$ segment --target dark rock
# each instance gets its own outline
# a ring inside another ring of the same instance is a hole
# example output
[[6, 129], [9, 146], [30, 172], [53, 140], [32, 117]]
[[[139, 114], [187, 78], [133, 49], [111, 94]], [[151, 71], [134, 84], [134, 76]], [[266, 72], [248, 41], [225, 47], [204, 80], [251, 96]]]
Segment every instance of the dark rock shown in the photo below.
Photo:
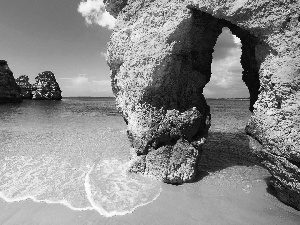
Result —
[[33, 96], [32, 91], [32, 86], [29, 82], [29, 80], [28, 76], [24, 75], [21, 75], [20, 77], [16, 79], [16, 82], [21, 89], [21, 95], [22, 99], [32, 99]]
[[0, 60], [0, 104], [3, 103], [17, 103], [22, 102], [21, 96], [20, 94], [21, 90], [19, 86], [16, 83], [12, 72], [8, 66], [7, 62], [4, 60]]
[[41, 73], [35, 78], [36, 82], [33, 86], [33, 98], [31, 99], [38, 100], [60, 100], [62, 99], [61, 92], [59, 85], [56, 80], [55, 75], [50, 71], [46, 71]]
[[258, 141], [250, 137], [250, 146], [256, 155], [260, 158], [262, 165], [268, 169], [271, 173], [272, 177], [270, 181], [271, 185], [275, 188], [276, 193], [279, 199], [283, 202], [294, 207], [300, 211], [300, 190], [297, 185], [300, 181], [299, 176], [300, 178], [299, 162], [293, 161], [279, 155], [273, 153], [267, 149], [262, 146]]
[[106, 10], [112, 15], [116, 17], [117, 17], [117, 16], [122, 9], [126, 6], [128, 0], [103, 0], [103, 1], [106, 6]]

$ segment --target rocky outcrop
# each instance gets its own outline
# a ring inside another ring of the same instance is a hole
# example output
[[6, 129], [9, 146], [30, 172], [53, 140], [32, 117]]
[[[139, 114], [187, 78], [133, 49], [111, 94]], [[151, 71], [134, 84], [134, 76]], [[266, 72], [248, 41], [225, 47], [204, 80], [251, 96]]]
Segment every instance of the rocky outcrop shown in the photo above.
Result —
[[19, 87], [16, 83], [12, 72], [8, 66], [7, 62], [4, 60], [0, 60], [0, 104], [3, 103], [15, 103], [22, 102], [21, 96], [20, 95], [20, 91], [21, 91]]
[[106, 10], [110, 12], [110, 14], [116, 17], [117, 17], [119, 12], [127, 5], [128, 0], [113, 0], [115, 1], [107, 0], [103, 0], [104, 4], [106, 4]]
[[59, 85], [56, 81], [55, 75], [50, 71], [46, 71], [41, 73], [35, 78], [36, 82], [33, 86], [33, 98], [31, 99], [38, 100], [60, 100], [62, 99], [61, 92]]
[[29, 82], [29, 80], [28, 76], [24, 75], [21, 75], [20, 77], [16, 79], [17, 86], [18, 85], [21, 89], [21, 95], [22, 99], [32, 99], [33, 94], [32, 93], [32, 86]]
[[205, 142], [210, 124], [209, 108], [202, 93], [203, 89], [210, 79], [213, 48], [223, 27], [227, 27], [242, 40], [242, 49], [241, 63], [244, 70], [242, 78], [249, 89], [251, 101], [250, 109], [253, 114], [245, 130], [251, 138], [253, 150], [273, 176], [272, 181], [280, 199], [296, 208], [300, 209], [300, 90], [300, 10], [299, 1], [295, 0], [280, 1], [222, 0], [143, 0], [132, 1], [112, 0], [106, 2], [108, 11], [119, 18], [108, 47], [108, 64], [111, 70], [112, 87], [115, 95], [118, 107], [128, 125], [128, 134], [132, 147], [132, 171], [152, 176], [165, 182], [176, 183], [188, 182], [194, 179], [198, 160], [201, 155], [201, 146]]

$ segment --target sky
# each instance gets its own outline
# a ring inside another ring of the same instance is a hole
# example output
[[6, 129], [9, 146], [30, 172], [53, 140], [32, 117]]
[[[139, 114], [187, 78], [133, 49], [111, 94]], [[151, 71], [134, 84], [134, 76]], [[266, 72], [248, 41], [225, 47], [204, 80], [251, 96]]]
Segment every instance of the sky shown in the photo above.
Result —
[[[106, 48], [116, 20], [104, 10], [103, 0], [0, 0], [0, 59], [6, 60], [16, 79], [21, 75], [28, 75], [32, 84], [37, 74], [47, 70], [53, 71], [63, 92], [63, 97], [78, 96], [108, 97], [113, 95], [110, 84], [110, 72], [105, 59]], [[239, 40], [231, 34], [228, 29], [223, 29], [223, 33], [219, 36], [213, 56], [214, 60], [212, 66], [212, 77], [210, 82], [203, 91], [206, 97], [249, 97], [247, 89], [241, 78], [242, 69], [239, 62], [241, 52]]]

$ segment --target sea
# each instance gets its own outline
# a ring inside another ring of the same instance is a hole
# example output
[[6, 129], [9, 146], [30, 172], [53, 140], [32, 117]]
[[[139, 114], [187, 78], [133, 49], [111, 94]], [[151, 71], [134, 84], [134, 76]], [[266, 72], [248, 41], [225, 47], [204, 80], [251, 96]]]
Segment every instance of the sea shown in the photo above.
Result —
[[[196, 181], [190, 184], [176, 185], [165, 184], [149, 178], [127, 172], [130, 165], [129, 156], [130, 145], [126, 133], [126, 125], [116, 108], [114, 98], [73, 97], [75, 98], [64, 98], [60, 101], [43, 101], [25, 100], [20, 104], [8, 104], [0, 106], [0, 198], [7, 202], [21, 202], [29, 199], [35, 202], [42, 202], [50, 204], [60, 204], [75, 211], [95, 211], [102, 217], [120, 217], [130, 214], [134, 214], [144, 207], [149, 207], [157, 213], [163, 213], [164, 217], [157, 217], [155, 221], [148, 224], [162, 224], [159, 219], [163, 218], [164, 224], [179, 224], [182, 217], [185, 224], [284, 224], [300, 224], [300, 212], [286, 205], [279, 201], [268, 183], [270, 178], [268, 171], [261, 167], [249, 147], [249, 141], [244, 131], [245, 126], [251, 114], [248, 99], [207, 99], [208, 103], [211, 107], [212, 123], [207, 143], [203, 146], [204, 151], [199, 166], [199, 175]], [[210, 222], [210, 218], [214, 218], [221, 223]]]

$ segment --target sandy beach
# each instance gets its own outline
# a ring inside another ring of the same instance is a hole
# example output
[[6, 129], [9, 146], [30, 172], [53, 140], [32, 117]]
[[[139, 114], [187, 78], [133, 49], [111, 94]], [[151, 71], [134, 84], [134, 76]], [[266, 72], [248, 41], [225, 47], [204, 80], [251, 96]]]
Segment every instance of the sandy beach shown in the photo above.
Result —
[[[1, 212], [0, 217], [0, 224], [7, 225], [17, 224], [44, 225], [85, 225], [108, 224], [229, 224], [275, 224], [298, 225], [300, 220], [300, 213], [292, 208], [288, 207], [281, 203], [273, 196], [266, 192], [267, 185], [262, 181], [258, 181], [246, 190], [242, 190], [229, 182], [227, 183], [210, 183], [209, 178], [205, 178], [201, 182], [179, 186], [164, 185], [164, 190], [156, 201], [145, 206], [139, 208], [131, 214], [106, 218], [102, 216], [96, 211], [74, 211], [62, 205], [58, 204], [35, 203], [30, 200], [16, 203], [7, 203], [1, 200], [0, 205]], [[216, 176], [222, 176], [221, 173]]]
[[[228, 139], [228, 135], [220, 135], [212, 133], [210, 137], [211, 141], [207, 148], [211, 148], [212, 150], [204, 154], [201, 162], [204, 169], [201, 172], [199, 178], [195, 183], [191, 183], [178, 186], [172, 185], [162, 184], [162, 191], [159, 197], [153, 202], [145, 206], [137, 208], [133, 213], [122, 216], [117, 216], [108, 218], [101, 216], [97, 211], [74, 211], [62, 205], [58, 204], [36, 203], [31, 200], [12, 203], [7, 203], [0, 199], [0, 224], [5, 225], [77, 225], [118, 224], [150, 224], [196, 224], [200, 225], [209, 224], [226, 224], [230, 225], [235, 224], [239, 225], [264, 224], [264, 225], [273, 224], [298, 225], [300, 220], [300, 212], [282, 203], [272, 194], [272, 190], [267, 185], [269, 177], [269, 173], [254, 162], [246, 161], [242, 157], [247, 153], [239, 154], [233, 150], [238, 149], [243, 145], [247, 145], [247, 139], [242, 142], [235, 139], [241, 140], [241, 134]], [[231, 146], [231, 151], [224, 152], [220, 146], [227, 146]], [[208, 160], [214, 157], [215, 161]]]

